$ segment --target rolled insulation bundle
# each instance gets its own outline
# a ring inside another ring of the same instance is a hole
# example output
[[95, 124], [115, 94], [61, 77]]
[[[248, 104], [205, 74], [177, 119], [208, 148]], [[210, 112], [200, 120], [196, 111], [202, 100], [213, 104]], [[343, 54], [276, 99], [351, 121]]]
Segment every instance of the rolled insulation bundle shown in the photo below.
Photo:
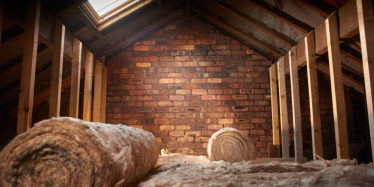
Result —
[[231, 163], [238, 162], [245, 160], [255, 159], [255, 147], [253, 143], [249, 138], [249, 137], [244, 134], [238, 130], [233, 128], [223, 128], [213, 134], [209, 140], [208, 147], [208, 156], [211, 161], [216, 161], [223, 160]]
[[155, 137], [150, 133], [143, 130], [133, 128], [122, 125], [114, 125], [99, 123], [87, 122], [77, 119], [64, 117], [41, 121], [28, 131], [18, 136], [7, 145], [0, 154], [0, 186], [4, 187], [13, 186], [94, 186], [102, 187], [111, 186], [127, 186], [137, 181], [148, 173], [153, 168], [157, 161], [159, 155]]

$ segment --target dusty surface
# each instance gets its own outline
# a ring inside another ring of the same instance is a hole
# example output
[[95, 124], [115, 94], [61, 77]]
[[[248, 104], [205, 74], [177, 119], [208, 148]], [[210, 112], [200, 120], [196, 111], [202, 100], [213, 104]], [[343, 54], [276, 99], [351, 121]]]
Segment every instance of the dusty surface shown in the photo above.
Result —
[[13, 186], [98, 186], [102, 187], [107, 186], [127, 186], [145, 176], [154, 166], [158, 158], [158, 150], [154, 136], [150, 133], [142, 130], [129, 127], [122, 125], [112, 125], [99, 123], [87, 122], [72, 118], [53, 118], [50, 120], [45, 120], [38, 123], [28, 131], [18, 136], [4, 148], [0, 154], [0, 186], [4, 187]]
[[201, 156], [194, 156], [174, 154], [160, 156], [159, 161], [159, 166], [151, 171], [149, 175], [140, 182], [137, 186], [151, 187], [174, 186], [254, 186], [316, 186], [320, 187], [335, 186], [374, 186], [374, 165], [367, 165], [357, 166], [356, 160], [341, 160], [325, 161], [321, 160], [308, 162], [303, 164], [274, 162], [263, 164], [258, 164], [253, 161], [244, 161], [235, 163], [231, 163], [222, 161], [215, 161], [211, 162], [208, 158]]
[[222, 160], [230, 163], [243, 161], [244, 160], [250, 160], [255, 158], [255, 153], [256, 149], [253, 143], [249, 138], [249, 137], [244, 134], [238, 130], [233, 128], [224, 128], [214, 133], [214, 134], [210, 137], [207, 150], [209, 159], [213, 161], [218, 161]]

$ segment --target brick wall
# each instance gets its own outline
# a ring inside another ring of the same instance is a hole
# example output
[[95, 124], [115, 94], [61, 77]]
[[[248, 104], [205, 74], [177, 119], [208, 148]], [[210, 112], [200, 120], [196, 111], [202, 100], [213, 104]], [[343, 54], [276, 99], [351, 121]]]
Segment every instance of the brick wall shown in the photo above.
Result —
[[248, 47], [229, 37], [222, 34], [212, 26], [193, 17], [185, 18], [185, 17], [177, 20], [140, 41], [133, 46], [123, 51], [107, 62], [108, 74], [107, 122], [115, 124], [120, 123], [150, 131], [156, 136], [159, 148], [166, 148], [170, 151], [191, 154], [206, 154], [206, 149], [209, 138], [213, 133], [224, 127], [234, 127], [246, 134], [255, 142], [258, 157], [267, 157], [266, 146], [272, 143], [271, 122], [271, 114], [268, 72], [271, 62]]

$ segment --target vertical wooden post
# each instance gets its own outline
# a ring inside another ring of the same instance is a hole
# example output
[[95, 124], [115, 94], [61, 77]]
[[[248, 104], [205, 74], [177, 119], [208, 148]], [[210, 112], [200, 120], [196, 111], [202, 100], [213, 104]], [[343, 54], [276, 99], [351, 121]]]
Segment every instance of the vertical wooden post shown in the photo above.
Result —
[[69, 112], [69, 116], [71, 117], [78, 118], [79, 106], [79, 97], [80, 83], [81, 63], [82, 43], [76, 38], [74, 36], [73, 47], [73, 57], [72, 62], [71, 83], [70, 103]]
[[96, 122], [101, 122], [101, 105], [102, 85], [102, 74], [103, 64], [97, 59], [95, 59], [95, 74], [94, 93], [94, 97], [93, 116], [93, 121]]
[[291, 85], [291, 94], [292, 102], [293, 124], [294, 137], [295, 157], [295, 161], [299, 163], [303, 163], [303, 154], [302, 133], [301, 119], [300, 104], [300, 99], [299, 86], [298, 73], [297, 60], [297, 56], [296, 47], [295, 47], [290, 50], [288, 54], [289, 58], [290, 79]]
[[282, 157], [285, 158], [289, 158], [289, 125], [288, 121], [287, 102], [286, 94], [285, 73], [284, 69], [285, 63], [285, 61], [288, 62], [288, 56], [286, 55], [277, 62], [278, 76], [279, 96], [280, 110], [281, 132], [282, 144]]
[[27, 131], [31, 127], [33, 106], [34, 91], [35, 77], [35, 72], [37, 56], [37, 50], [39, 29], [40, 17], [40, 2], [37, 0], [30, 0], [28, 2], [26, 18], [26, 28], [25, 35], [26, 41], [24, 47], [22, 65], [20, 86], [19, 103], [18, 109], [17, 130], [17, 135]]
[[92, 53], [87, 49], [86, 48], [86, 53], [85, 72], [85, 82], [84, 87], [83, 106], [83, 120], [87, 121], [91, 121], [91, 117], [92, 97], [92, 90], [93, 70], [93, 60], [94, 58]]
[[346, 108], [345, 103], [343, 86], [342, 77], [342, 72], [340, 54], [340, 50], [338, 37], [338, 33], [337, 16], [335, 11], [330, 17], [326, 19], [325, 23], [326, 29], [326, 36], [328, 52], [329, 60], [329, 64], [331, 85], [332, 97], [334, 118], [335, 130], [336, 144], [337, 154], [337, 158], [342, 159], [349, 159], [349, 150], [347, 130], [347, 126], [345, 114], [346, 114]]
[[278, 99], [277, 72], [277, 68], [276, 64], [273, 64], [270, 68], [269, 73], [270, 71], [270, 81], [271, 97], [272, 117], [272, 122], [273, 140], [273, 144], [275, 148], [275, 157], [280, 157], [280, 142], [279, 123], [279, 108]]
[[60, 22], [56, 19], [55, 20], [55, 27], [53, 45], [53, 56], [52, 60], [51, 81], [50, 97], [49, 114], [49, 118], [54, 117], [59, 117], [60, 115], [61, 90], [62, 76], [63, 61], [65, 37], [65, 26]]
[[101, 92], [102, 90], [101, 97], [101, 109], [100, 113], [101, 113], [100, 121], [104, 123], [106, 122], [106, 104], [107, 88], [107, 69], [103, 64], [102, 73], [102, 87]]
[[365, 82], [365, 86], [367, 105], [369, 126], [371, 139], [372, 156], [374, 160], [374, 99], [373, 101], [374, 93], [374, 45], [373, 47], [374, 41], [374, 35], [373, 37], [374, 29], [374, 21], [373, 4], [372, 0], [357, 0], [357, 7], [359, 27], [360, 35], [362, 56], [363, 62], [363, 66]]
[[318, 80], [317, 75], [317, 71], [315, 54], [314, 35], [313, 30], [305, 39], [305, 53], [307, 70], [308, 82], [309, 98], [310, 112], [311, 120], [312, 138], [313, 156], [313, 160], [317, 159], [316, 155], [323, 157], [322, 135], [321, 128], [320, 108], [319, 103]]

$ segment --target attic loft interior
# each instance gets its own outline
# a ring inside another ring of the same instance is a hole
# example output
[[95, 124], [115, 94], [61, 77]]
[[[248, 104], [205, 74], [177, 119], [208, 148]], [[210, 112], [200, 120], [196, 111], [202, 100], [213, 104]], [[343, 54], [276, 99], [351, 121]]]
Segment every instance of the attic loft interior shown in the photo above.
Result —
[[[9, 172], [0, 173], [0, 186], [18, 186], [24, 173], [9, 176], [24, 169], [43, 168], [35, 165], [55, 156], [75, 157], [51, 159], [51, 170], [46, 167], [43, 180], [46, 184], [57, 178], [67, 181], [78, 172], [78, 178], [96, 182], [112, 179], [85, 168], [104, 167], [102, 174], [111, 174], [110, 168], [116, 168], [128, 160], [142, 158], [139, 154], [146, 149], [131, 150], [123, 138], [141, 140], [138, 145], [148, 144], [145, 139], [150, 140], [152, 151], [150, 165], [125, 164], [143, 171], [122, 171], [112, 177], [128, 173], [143, 177], [151, 169], [156, 176], [141, 181], [168, 186], [152, 180], [163, 176], [162, 181], [169, 181], [168, 177], [187, 180], [175, 183], [193, 187], [206, 178], [220, 178], [220, 184], [211, 186], [245, 186], [250, 183], [271, 186], [286, 181], [288, 186], [310, 182], [315, 186], [363, 185], [374, 186], [374, 168], [372, 164], [374, 156], [374, 0], [108, 0], [0, 0], [0, 172], [9, 166]], [[225, 162], [215, 162], [209, 156], [213, 151], [211, 142], [223, 130], [237, 134], [243, 142], [238, 146], [228, 143], [213, 147], [246, 160], [245, 164]], [[36, 139], [25, 141], [21, 138], [39, 131], [43, 125], [47, 126]], [[264, 175], [245, 171], [264, 167], [271, 170]], [[216, 165], [222, 172], [206, 174], [198, 168], [215, 170]], [[70, 168], [53, 170], [62, 160]], [[59, 135], [53, 124], [66, 124]], [[124, 129], [131, 129], [143, 133], [127, 135]], [[161, 151], [160, 167], [152, 168]], [[188, 164], [203, 164], [208, 167], [193, 166], [189, 169]], [[174, 167], [170, 161], [186, 162]], [[272, 166], [267, 163], [279, 160], [280, 165]], [[196, 159], [200, 163], [190, 163], [189, 159]], [[103, 132], [105, 122], [110, 130]], [[18, 160], [2, 162], [2, 158]], [[185, 173], [176, 172], [180, 166]], [[23, 186], [40, 186], [27, 183]], [[65, 171], [74, 175], [64, 176]], [[202, 161], [198, 155], [206, 155]], [[109, 184], [106, 186], [127, 186]], [[90, 185], [69, 185], [74, 186], [94, 186]], [[121, 163], [112, 167], [111, 163]], [[50, 171], [58, 171], [50, 176]], [[269, 176], [280, 180], [270, 180]], [[13, 185], [2, 184], [8, 181]], [[75, 163], [69, 161], [79, 158]], [[87, 154], [85, 150], [94, 151]], [[24, 178], [35, 178], [39, 175]]]

